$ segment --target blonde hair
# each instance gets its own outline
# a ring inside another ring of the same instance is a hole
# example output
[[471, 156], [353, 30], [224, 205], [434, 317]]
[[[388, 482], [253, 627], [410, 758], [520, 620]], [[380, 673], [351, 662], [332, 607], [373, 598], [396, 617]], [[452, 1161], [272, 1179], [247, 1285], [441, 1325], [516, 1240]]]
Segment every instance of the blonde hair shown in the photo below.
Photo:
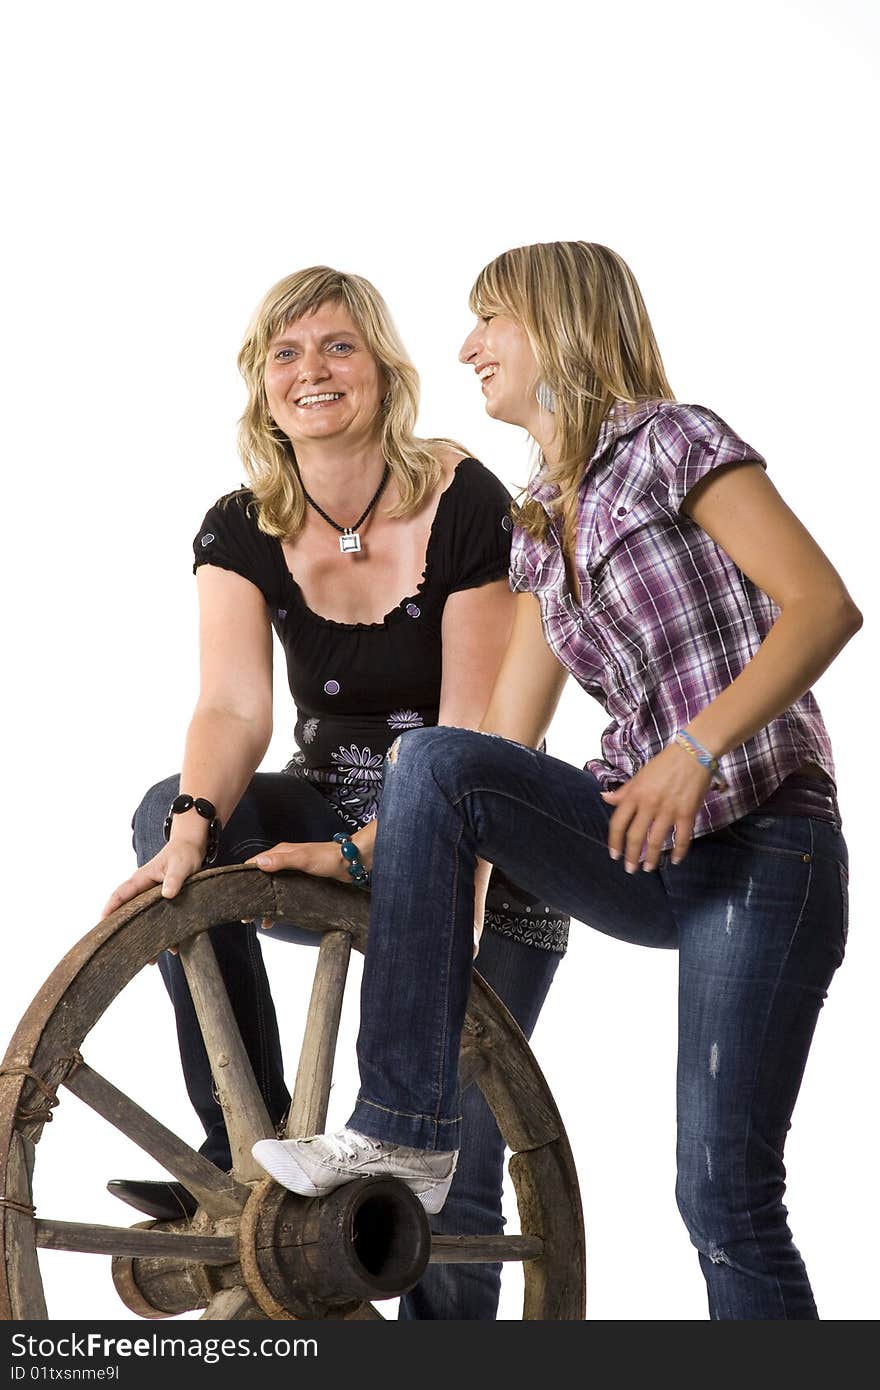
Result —
[[[596, 243], [567, 241], [529, 245], [504, 252], [481, 271], [470, 294], [470, 308], [479, 316], [506, 313], [519, 322], [528, 336], [537, 361], [540, 380], [554, 395], [555, 446], [559, 456], [552, 466], [544, 460], [546, 480], [559, 490], [554, 506], [561, 514], [564, 553], [573, 558], [579, 486], [595, 449], [602, 421], [617, 402], [635, 403], [647, 399], [674, 400], [637, 281], [623, 259], [613, 251]], [[544, 539], [549, 523], [545, 510], [529, 499], [515, 510], [515, 519], [529, 534]]]
[[439, 480], [441, 473], [440, 447], [449, 445], [461, 453], [467, 453], [452, 440], [416, 438], [414, 431], [419, 405], [419, 376], [405, 350], [384, 300], [368, 279], [316, 265], [283, 278], [268, 291], [253, 316], [238, 357], [238, 365], [248, 389], [248, 402], [239, 424], [239, 452], [258, 506], [258, 525], [264, 533], [279, 538], [295, 536], [304, 522], [306, 505], [292, 443], [271, 417], [264, 385], [264, 371], [270, 343], [288, 324], [331, 302], [339, 303], [349, 314], [383, 373], [387, 390], [381, 406], [381, 450], [398, 485], [399, 501], [388, 515], [398, 518], [416, 509]]

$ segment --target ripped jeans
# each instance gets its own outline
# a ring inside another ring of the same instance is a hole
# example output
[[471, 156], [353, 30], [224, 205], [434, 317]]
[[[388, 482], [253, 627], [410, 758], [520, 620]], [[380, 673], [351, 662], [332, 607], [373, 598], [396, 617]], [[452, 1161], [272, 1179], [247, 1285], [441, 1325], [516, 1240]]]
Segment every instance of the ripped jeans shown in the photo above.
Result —
[[473, 872], [477, 852], [574, 918], [625, 942], [679, 950], [678, 1203], [705, 1276], [712, 1319], [809, 1319], [818, 1317], [806, 1271], [787, 1224], [783, 1148], [816, 1023], [831, 977], [843, 957], [847, 920], [847, 851], [839, 825], [809, 817], [753, 813], [694, 842], [684, 863], [673, 867], [665, 853], [657, 872], [629, 874], [607, 854], [609, 814], [593, 775], [507, 740], [444, 727], [404, 734], [387, 769], [374, 862], [370, 938], [363, 979], [359, 1056], [361, 1087], [350, 1126], [371, 1136], [426, 1149], [453, 1150], [460, 1139], [459, 1040], [471, 976]]

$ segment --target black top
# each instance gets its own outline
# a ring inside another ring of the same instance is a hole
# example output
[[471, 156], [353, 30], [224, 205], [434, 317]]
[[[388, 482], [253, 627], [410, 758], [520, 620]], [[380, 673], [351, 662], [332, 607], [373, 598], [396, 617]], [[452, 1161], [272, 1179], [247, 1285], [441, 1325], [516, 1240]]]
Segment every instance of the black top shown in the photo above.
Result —
[[[442, 671], [441, 620], [449, 594], [507, 577], [511, 539], [510, 498], [502, 483], [476, 459], [464, 458], [457, 467], [452, 481], [441, 495], [428, 540], [424, 575], [415, 593], [405, 596], [380, 624], [345, 624], [319, 616], [306, 605], [300, 588], [288, 570], [280, 541], [259, 531], [252, 491], [243, 488], [211, 507], [194, 541], [195, 569], [206, 562], [239, 573], [262, 591], [287, 660], [289, 684], [298, 713], [294, 733], [297, 750], [286, 770], [315, 784], [353, 828], [362, 826], [376, 815], [387, 749], [401, 730], [437, 724]], [[340, 568], [349, 557], [339, 555]]]

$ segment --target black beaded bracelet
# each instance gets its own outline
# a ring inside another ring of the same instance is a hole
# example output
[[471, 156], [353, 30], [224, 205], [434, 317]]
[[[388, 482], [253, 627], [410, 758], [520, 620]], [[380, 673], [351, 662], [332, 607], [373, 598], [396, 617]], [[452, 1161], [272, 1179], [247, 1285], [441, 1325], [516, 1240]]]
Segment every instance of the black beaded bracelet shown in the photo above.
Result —
[[206, 798], [194, 798], [188, 794], [180, 794], [171, 802], [164, 824], [164, 836], [166, 843], [170, 838], [173, 817], [193, 809], [203, 818], [209, 821], [207, 845], [202, 867], [208, 867], [214, 863], [218, 853], [222, 824], [216, 813], [216, 807]]
[[358, 847], [347, 834], [338, 833], [333, 835], [333, 840], [338, 843], [348, 872], [356, 886], [364, 888], [369, 888], [371, 881], [371, 873], [365, 867], [361, 861]]

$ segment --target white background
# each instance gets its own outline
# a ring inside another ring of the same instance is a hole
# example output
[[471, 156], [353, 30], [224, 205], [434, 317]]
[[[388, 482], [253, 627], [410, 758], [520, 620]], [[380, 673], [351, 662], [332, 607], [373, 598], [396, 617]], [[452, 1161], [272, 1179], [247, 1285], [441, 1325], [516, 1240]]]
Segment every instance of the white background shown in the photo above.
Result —
[[[155, 3], [150, 7], [50, 0], [11, 19], [2, 83], [11, 151], [5, 176], [4, 511], [4, 938], [0, 985], [4, 1038], [61, 955], [96, 922], [102, 901], [131, 865], [128, 819], [145, 787], [176, 768], [196, 688], [195, 594], [189, 543], [208, 504], [241, 481], [233, 434], [244, 399], [234, 360], [250, 310], [272, 281], [316, 261], [368, 275], [386, 296], [424, 381], [421, 433], [456, 436], [512, 485], [526, 478], [528, 451], [520, 432], [487, 420], [475, 380], [455, 360], [469, 323], [466, 293], [480, 266], [509, 245], [564, 237], [603, 241], [624, 254], [640, 280], [676, 395], [709, 405], [768, 457], [771, 477], [838, 566], [867, 617], [864, 629], [816, 688], [834, 740], [853, 868], [850, 953], [823, 1014], [788, 1147], [790, 1216], [826, 1319], [877, 1317], [876, 900], [872, 885], [876, 735], [874, 640], [876, 523], [876, 125], [877, 9], [866, 0], [742, 0], [736, 8], [684, 0], [515, 6], [393, 4]], [[704, 1286], [673, 1198], [676, 961], [577, 930], [533, 1042], [567, 1124], [580, 1172], [588, 1235], [590, 1314], [599, 1319], [703, 1319]], [[200, 1135], [180, 1082], [171, 1016], [157, 972], [148, 969], [112, 1009], [84, 1049], [88, 1060], [193, 1143]], [[41, 1216], [115, 1222], [129, 1217], [102, 1189], [108, 1176], [149, 1176], [153, 1165], [68, 1095], [38, 1149], [36, 1198]], [[54, 1316], [124, 1316], [100, 1257], [53, 1254], [43, 1265]], [[297, 947], [267, 946], [292, 1074], [312, 958]], [[578, 763], [595, 750], [604, 715], [571, 688], [552, 731], [551, 750]], [[356, 994], [347, 1009], [331, 1118], [343, 1120], [352, 1096]], [[265, 765], [276, 768], [290, 754], [293, 717], [279, 666], [276, 737]], [[519, 1318], [515, 1274], [508, 1277], [501, 1316]]]

